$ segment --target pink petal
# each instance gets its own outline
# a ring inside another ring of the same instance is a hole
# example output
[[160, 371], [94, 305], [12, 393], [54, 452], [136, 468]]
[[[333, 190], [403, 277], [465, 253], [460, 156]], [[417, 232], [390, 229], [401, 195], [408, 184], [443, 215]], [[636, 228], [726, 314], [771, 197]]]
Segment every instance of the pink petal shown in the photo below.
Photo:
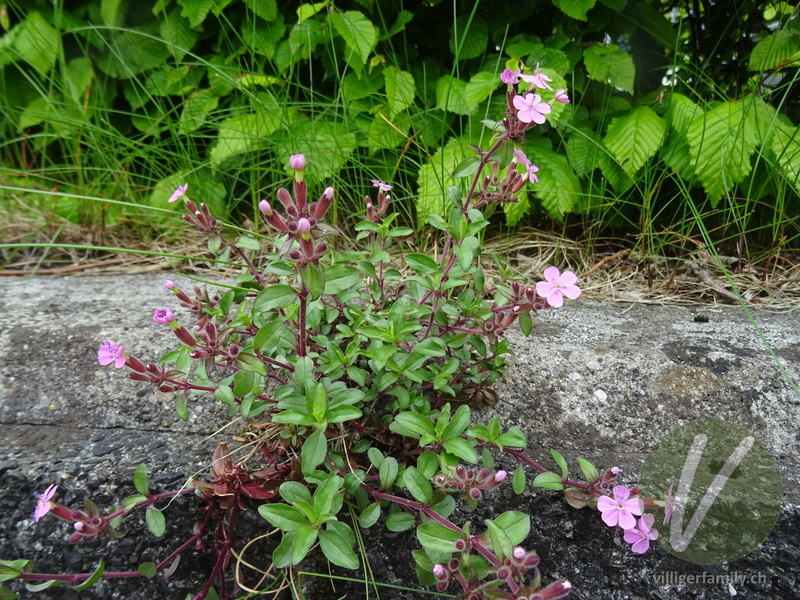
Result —
[[581, 295], [582, 291], [579, 287], [572, 285], [561, 286], [561, 290], [564, 295], [571, 300], [575, 300]]
[[555, 308], [559, 308], [563, 306], [563, 295], [561, 289], [554, 289], [553, 292], [546, 297], [547, 302], [550, 306]]
[[560, 272], [558, 268], [554, 266], [546, 268], [543, 274], [545, 280], [557, 286], [560, 282], [559, 278]]
[[545, 282], [538, 282], [536, 285], [536, 292], [540, 297], [547, 298], [551, 294], [552, 294], [556, 287], [553, 283]]
[[634, 544], [640, 541], [644, 538], [643, 537], [640, 531], [636, 529], [629, 529], [624, 532], [623, 538], [626, 542], [630, 544]]
[[624, 486], [618, 485], [613, 488], [613, 493], [614, 497], [618, 500], [627, 500], [630, 495], [630, 490]]
[[636, 525], [636, 520], [634, 516], [627, 510], [619, 510], [618, 521], [619, 526], [624, 530], [634, 529]]
[[608, 526], [613, 527], [617, 526], [619, 519], [620, 515], [620, 511], [616, 509], [608, 510], [602, 513], [602, 519]]
[[599, 496], [597, 503], [597, 508], [602, 512], [604, 512], [618, 508], [617, 507], [617, 503], [607, 496]]
[[577, 281], [577, 277], [575, 273], [571, 271], [565, 271], [561, 274], [560, 283], [564, 286], [574, 285]]
[[513, 104], [516, 109], [521, 111], [522, 110], [529, 109], [529, 105], [522, 96], [516, 95], [513, 100]]
[[649, 548], [649, 541], [647, 538], [643, 538], [633, 544], [632, 548], [631, 548], [633, 552], [638, 554], [642, 554], [646, 553]]

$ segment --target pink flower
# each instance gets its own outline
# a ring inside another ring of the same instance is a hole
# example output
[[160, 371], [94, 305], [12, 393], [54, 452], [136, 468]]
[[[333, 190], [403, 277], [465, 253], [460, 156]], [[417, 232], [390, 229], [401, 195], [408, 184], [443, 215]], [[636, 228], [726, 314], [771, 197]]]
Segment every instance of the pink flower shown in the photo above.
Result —
[[597, 506], [601, 513], [603, 521], [608, 525], [613, 527], [618, 525], [624, 530], [633, 529], [636, 525], [636, 520], [634, 515], [641, 515], [643, 511], [643, 502], [638, 498], [629, 498], [630, 494], [630, 490], [623, 486], [615, 486], [613, 489], [613, 499], [606, 496], [602, 496], [598, 499]]
[[522, 79], [526, 82], [531, 84], [535, 87], [545, 89], [552, 90], [552, 86], [549, 86], [547, 82], [552, 81], [552, 79], [546, 75], [540, 72], [538, 63], [533, 75], [522, 75]]
[[564, 89], [558, 89], [555, 93], [554, 99], [559, 103], [566, 104], [570, 103], [569, 97]]
[[388, 191], [392, 189], [392, 186], [387, 184], [384, 182], [380, 180], [371, 180], [373, 186], [378, 187], [382, 192]]
[[154, 311], [153, 319], [156, 323], [161, 324], [168, 324], [174, 320], [174, 313], [168, 308], [161, 308]]
[[303, 170], [306, 165], [306, 160], [303, 154], [295, 154], [290, 157], [290, 164], [291, 168], [298, 171]]
[[52, 505], [50, 501], [57, 489], [57, 485], [50, 485], [42, 495], [35, 493], [33, 494], [37, 499], [37, 504], [34, 513], [34, 521], [38, 522], [40, 518], [50, 512]]
[[520, 83], [520, 77], [521, 73], [520, 69], [516, 69], [512, 71], [512, 68], [507, 68], [501, 73], [500, 77], [501, 81], [509, 85], [514, 85]]
[[514, 149], [514, 153], [518, 162], [526, 166], [531, 164], [531, 161], [527, 157], [524, 152], [518, 149]]
[[182, 186], [178, 186], [177, 188], [170, 197], [168, 201], [170, 204], [178, 200], [186, 194], [188, 189], [188, 183], [186, 183]]
[[124, 347], [115, 343], [110, 340], [106, 340], [102, 346], [98, 349], [98, 362], [102, 365], [107, 365], [113, 362], [115, 368], [121, 368], [125, 365]]
[[538, 183], [538, 178], [536, 174], [540, 168], [532, 164], [526, 165], [526, 169], [528, 173], [530, 183]]
[[536, 283], [536, 291], [539, 296], [546, 298], [548, 304], [552, 307], [557, 308], [563, 306], [563, 295], [572, 300], [577, 299], [581, 294], [580, 288], [576, 286], [577, 277], [572, 271], [565, 271], [562, 275], [556, 267], [549, 267], [544, 272], [545, 281]]
[[626, 530], [623, 537], [626, 542], [632, 544], [631, 550], [635, 553], [640, 554], [644, 554], [649, 548], [650, 540], [656, 540], [659, 534], [658, 531], [652, 529], [654, 519], [654, 515], [650, 514], [644, 514], [639, 520], [636, 528]]
[[534, 122], [538, 124], [543, 124], [546, 120], [544, 115], [550, 113], [551, 109], [550, 105], [541, 101], [541, 97], [537, 94], [529, 93], [524, 96], [515, 96], [513, 100], [513, 105], [518, 111], [517, 118], [524, 123], [529, 123]]

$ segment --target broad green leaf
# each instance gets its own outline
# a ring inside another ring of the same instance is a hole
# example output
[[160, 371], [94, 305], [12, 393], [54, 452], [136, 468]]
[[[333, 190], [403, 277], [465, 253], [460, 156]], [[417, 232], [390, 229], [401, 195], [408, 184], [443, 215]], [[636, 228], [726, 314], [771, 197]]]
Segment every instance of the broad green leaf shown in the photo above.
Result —
[[537, 149], [535, 163], [539, 168], [539, 181], [532, 186], [534, 193], [540, 200], [544, 208], [554, 219], [561, 221], [566, 213], [571, 211], [573, 205], [582, 193], [580, 182], [570, 167], [566, 157], [548, 150]]
[[100, 16], [104, 25], [108, 27], [119, 27], [122, 25], [128, 3], [126, 0], [101, 0], [100, 5]]
[[359, 517], [359, 525], [363, 528], [368, 528], [377, 522], [381, 514], [381, 508], [379, 502], [374, 502], [362, 511]]
[[324, 461], [327, 450], [327, 442], [324, 431], [317, 429], [309, 436], [303, 444], [301, 452], [301, 464], [302, 472], [307, 475], [314, 471], [316, 467]]
[[530, 315], [531, 314], [527, 312], [519, 315], [518, 320], [521, 330], [525, 336], [529, 336], [532, 330], [532, 320]]
[[795, 193], [800, 194], [800, 128], [787, 126], [785, 123], [780, 123], [775, 129], [774, 135], [772, 141], [772, 149], [782, 170], [782, 175], [785, 181], [794, 187]]
[[597, 482], [600, 478], [600, 474], [596, 468], [592, 463], [585, 459], [581, 458], [577, 458], [577, 462], [579, 463], [581, 469], [584, 476], [589, 483], [593, 483]]
[[262, 360], [253, 354], [249, 353], [240, 353], [237, 357], [235, 363], [234, 363], [237, 368], [249, 372], [256, 373], [265, 377], [268, 375], [266, 366]]
[[166, 526], [165, 521], [165, 517], [161, 511], [151, 506], [147, 508], [145, 516], [146, 525], [153, 535], [160, 537], [164, 535]]
[[404, 259], [407, 266], [420, 275], [431, 275], [439, 271], [439, 267], [435, 260], [426, 255], [417, 253], [404, 254]]
[[471, 76], [465, 90], [465, 101], [470, 110], [477, 110], [480, 104], [486, 100], [502, 83], [494, 72], [483, 71]]
[[301, 526], [309, 524], [309, 520], [301, 511], [294, 507], [284, 504], [264, 504], [258, 507], [259, 514], [271, 524], [285, 532], [293, 532], [298, 530]]
[[136, 469], [134, 475], [134, 486], [141, 495], [145, 496], [149, 495], [149, 488], [148, 469], [145, 464], [140, 464]]
[[312, 505], [313, 500], [310, 492], [307, 486], [302, 483], [294, 481], [288, 481], [281, 484], [279, 490], [281, 496], [287, 503], [292, 504], [298, 501], [302, 501]]
[[414, 354], [420, 354], [425, 356], [442, 357], [446, 355], [446, 342], [440, 338], [436, 337], [430, 337], [412, 346], [412, 350]]
[[310, 262], [300, 269], [300, 275], [302, 280], [310, 294], [311, 300], [316, 300], [323, 292], [325, 288], [325, 270], [314, 262]]
[[277, 284], [271, 286], [259, 293], [254, 302], [253, 307], [253, 314], [256, 315], [277, 308], [286, 308], [298, 301], [297, 291], [290, 286], [283, 284]]
[[302, 4], [297, 8], [298, 22], [302, 22], [307, 19], [315, 15], [328, 6], [328, 2], [321, 2], [314, 4]]
[[420, 525], [417, 529], [416, 533], [419, 541], [427, 551], [451, 553], [456, 551], [455, 541], [460, 539], [464, 536], [462, 532], [453, 530], [437, 522], [431, 522]]
[[[342, 37], [351, 52], [358, 57], [361, 65], [365, 65], [376, 45], [378, 38], [378, 32], [372, 22], [359, 11], [349, 11], [345, 12], [334, 12], [329, 17], [336, 30]], [[353, 65], [349, 59], [348, 63]]]
[[189, 419], [188, 406], [188, 395], [186, 392], [182, 392], [175, 395], [175, 408], [176, 412], [181, 419], [185, 421]]
[[748, 175], [751, 169], [750, 158], [758, 142], [758, 131], [745, 113], [746, 100], [721, 103], [695, 120], [690, 126], [687, 132], [687, 138], [694, 163], [695, 173], [705, 189], [714, 208], [722, 196]]
[[359, 144], [356, 134], [351, 126], [341, 123], [318, 120], [314, 121], [306, 117], [297, 116], [285, 131], [273, 151], [287, 166], [289, 157], [294, 154], [303, 154], [308, 157], [314, 157], [314, 160], [309, 162], [305, 170], [306, 177], [310, 184], [317, 182], [321, 183], [328, 178], [338, 174]]
[[403, 435], [408, 435], [415, 434], [414, 437], [419, 437], [425, 435], [430, 436], [434, 436], [434, 426], [428, 418], [416, 413], [408, 412], [401, 412], [396, 416], [394, 420], [390, 422], [390, 429], [396, 433]]
[[624, 116], [614, 119], [604, 139], [604, 143], [627, 173], [632, 177], [654, 155], [661, 145], [666, 132], [666, 126], [664, 122], [653, 110], [646, 106], [641, 106]]
[[326, 514], [331, 512], [334, 504], [334, 500], [343, 484], [343, 479], [337, 475], [331, 475], [318, 487], [314, 494], [313, 501], [314, 510], [319, 514]]
[[382, 461], [379, 468], [379, 476], [380, 486], [382, 490], [389, 490], [393, 486], [398, 474], [398, 464], [396, 459], [390, 456], [386, 456]]
[[446, 191], [450, 184], [450, 178], [456, 167], [464, 158], [475, 155], [469, 148], [455, 140], [450, 140], [447, 145], [441, 148], [421, 167], [418, 180], [417, 213], [418, 225], [421, 227], [428, 223], [429, 215], [447, 216], [450, 203], [447, 199]]
[[256, 150], [262, 147], [267, 137], [283, 125], [279, 109], [275, 106], [261, 110], [256, 114], [247, 114], [231, 117], [225, 120], [220, 124], [217, 143], [212, 149], [210, 155], [214, 163], [218, 165], [228, 158], [240, 154]]
[[574, 19], [582, 21], [587, 21], [587, 14], [590, 9], [594, 7], [596, 0], [553, 0], [553, 5], [555, 6], [568, 16]]
[[403, 480], [405, 485], [413, 497], [418, 501], [425, 504], [430, 503], [433, 497], [433, 490], [430, 481], [414, 467], [407, 467], [403, 474]]
[[404, 512], [397, 512], [388, 515], [386, 521], [386, 527], [389, 531], [398, 532], [406, 531], [414, 526], [416, 522], [414, 515]]
[[155, 562], [147, 562], [142, 564], [137, 568], [137, 572], [146, 578], [151, 579], [156, 576], [157, 572], [157, 568]]
[[195, 131], [201, 127], [205, 122], [209, 114], [217, 108], [219, 100], [210, 90], [203, 90], [198, 93], [191, 96], [186, 99], [183, 104], [183, 109], [179, 121], [179, 129], [180, 133], [185, 134]]
[[346, 569], [357, 569], [359, 565], [359, 561], [350, 544], [340, 532], [334, 529], [319, 530], [320, 546], [324, 555], [331, 562]]
[[169, 52], [179, 63], [185, 56], [195, 45], [200, 35], [199, 32], [193, 30], [188, 20], [181, 16], [180, 10], [177, 8], [167, 14], [166, 18], [160, 21], [160, 33], [167, 45]]
[[589, 77], [595, 80], [633, 93], [635, 69], [631, 56], [616, 45], [612, 44], [605, 46], [597, 44], [584, 50], [583, 58]]
[[443, 75], [436, 81], [436, 108], [462, 115], [469, 115], [475, 112], [475, 108], [468, 105], [466, 99], [466, 95], [467, 83], [455, 78], [450, 75]]
[[548, 472], [538, 474], [532, 483], [533, 487], [542, 487], [558, 491], [563, 490], [562, 477], [556, 473]]
[[266, 21], [274, 21], [277, 17], [278, 13], [276, 0], [244, 0], [245, 5], [254, 13]]
[[390, 111], [390, 117], [394, 118], [413, 103], [415, 96], [415, 84], [413, 76], [410, 72], [401, 70], [393, 66], [389, 66], [384, 69], [385, 86], [387, 101]]
[[451, 454], [456, 456], [464, 461], [475, 464], [477, 461], [477, 454], [473, 446], [466, 440], [459, 437], [449, 438], [444, 440], [442, 444], [445, 450]]
[[488, 28], [486, 23], [481, 17], [470, 15], [462, 15], [457, 18], [451, 27], [449, 38], [450, 49], [456, 60], [464, 60], [478, 57], [484, 55], [488, 41]]
[[114, 32], [108, 44], [96, 61], [97, 66], [106, 74], [116, 79], [131, 79], [138, 75], [164, 65], [170, 55], [169, 47], [159, 40], [152, 37], [147, 33], [134, 28], [130, 28], [122, 32]]
[[292, 564], [297, 564], [304, 559], [312, 545], [317, 539], [318, 531], [310, 525], [304, 524], [296, 531], [294, 539], [292, 543], [291, 556]]
[[354, 267], [346, 265], [335, 265], [325, 268], [325, 282], [324, 293], [331, 295], [339, 294], [356, 284], [360, 281], [361, 277], [359, 270]]
[[496, 525], [505, 531], [512, 545], [518, 545], [527, 537], [530, 531], [530, 515], [517, 511], [506, 511], [493, 520]]
[[499, 557], [507, 557], [511, 556], [513, 544], [510, 539], [507, 531], [491, 520], [485, 520], [491, 542], [490, 545], [491, 547]]
[[568, 474], [568, 467], [566, 461], [563, 456], [557, 451], [553, 449], [550, 449], [550, 452], [560, 469], [562, 474], [562, 478], [566, 478]]
[[749, 67], [750, 71], [769, 71], [789, 62], [800, 59], [800, 38], [787, 29], [780, 29], [762, 39], [753, 49], [750, 58]]
[[680, 134], [684, 135], [693, 121], [703, 114], [702, 109], [684, 95], [677, 93], [671, 93], [669, 100], [669, 104], [668, 119], [671, 129]]
[[39, 12], [31, 11], [24, 20], [6, 35], [13, 36], [13, 47], [23, 59], [44, 76], [54, 65], [58, 54], [59, 37], [57, 32], [45, 19]]

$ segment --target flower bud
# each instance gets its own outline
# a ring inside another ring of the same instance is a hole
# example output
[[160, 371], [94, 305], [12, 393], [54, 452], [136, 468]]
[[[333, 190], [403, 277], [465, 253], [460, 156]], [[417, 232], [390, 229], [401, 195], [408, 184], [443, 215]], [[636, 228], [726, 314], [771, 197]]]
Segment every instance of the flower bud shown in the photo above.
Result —
[[290, 164], [291, 168], [297, 171], [300, 171], [304, 169], [306, 165], [306, 160], [303, 154], [295, 154], [290, 157]]
[[507, 477], [507, 473], [505, 470], [501, 470], [494, 474], [494, 480], [498, 483], [502, 482]]
[[156, 323], [161, 324], [168, 324], [174, 320], [174, 313], [168, 308], [161, 308], [154, 311], [153, 319]]
[[499, 579], [506, 580], [510, 577], [511, 573], [509, 569], [505, 567], [503, 567], [497, 570], [497, 576]]
[[175, 285], [174, 281], [170, 280], [164, 280], [164, 285], [166, 289], [171, 290], [175, 289]]
[[435, 564], [433, 568], [433, 573], [435, 577], [439, 580], [444, 580], [447, 578], [447, 574], [444, 568], [441, 564]]
[[260, 211], [266, 216], [271, 216], [273, 212], [269, 203], [265, 198], [258, 205]]
[[180, 341], [189, 346], [195, 346], [197, 342], [190, 332], [182, 326], [181, 326], [174, 330], [175, 335]]
[[311, 230], [311, 224], [307, 218], [300, 218], [297, 223], [297, 231], [302, 234], [308, 234]]
[[513, 549], [512, 554], [513, 558], [517, 560], [521, 560], [525, 558], [526, 550], [525, 552], [524, 548], [518, 546]]

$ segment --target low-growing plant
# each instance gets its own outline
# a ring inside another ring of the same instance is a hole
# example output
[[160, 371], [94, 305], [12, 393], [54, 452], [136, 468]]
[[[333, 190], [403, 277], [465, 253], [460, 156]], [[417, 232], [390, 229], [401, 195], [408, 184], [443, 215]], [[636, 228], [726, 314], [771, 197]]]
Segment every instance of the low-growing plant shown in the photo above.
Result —
[[[369, 528], [381, 520], [391, 532], [415, 529], [421, 549], [413, 551], [420, 583], [445, 591], [453, 585], [462, 599], [553, 599], [569, 594], [568, 581], [546, 582], [539, 573], [539, 555], [521, 545], [530, 532], [530, 516], [512, 509], [482, 522], [456, 523], [453, 518], [459, 500], [472, 508], [509, 478], [518, 494], [526, 486], [524, 465], [539, 471], [532, 485], [562, 491], [571, 506], [597, 508], [608, 525], [622, 528], [634, 552], [644, 552], [658, 533], [644, 507], [664, 507], [664, 502], [639, 498], [637, 492], [616, 484], [617, 466], [602, 473], [586, 460], [578, 459], [585, 481], [570, 480], [564, 456], [551, 450], [560, 472], [551, 472], [525, 455], [526, 437], [518, 427], [504, 428], [496, 416], [475, 422], [469, 404], [495, 404], [491, 385], [502, 375], [510, 348], [504, 334], [515, 322], [528, 335], [536, 312], [578, 298], [577, 276], [552, 266], [544, 271], [544, 279], [532, 287], [505, 268], [491, 280], [484, 271], [481, 240], [488, 210], [514, 201], [525, 185], [536, 182], [538, 169], [519, 148], [527, 130], [544, 122], [553, 102], [569, 103], [565, 90], [551, 90], [548, 77], [537, 69], [530, 73], [506, 70], [507, 112], [500, 122], [485, 122], [493, 133], [492, 144], [460, 164], [454, 175], [468, 182], [465, 193], [451, 186], [449, 212], [428, 215], [428, 222], [443, 238], [438, 257], [409, 251], [402, 241], [412, 230], [396, 226], [387, 183], [375, 180], [376, 198], [365, 198], [365, 218], [355, 226], [362, 249], [335, 251], [324, 219], [335, 194], [330, 186], [310, 202], [303, 155], [292, 155], [293, 193], [280, 188], [275, 207], [264, 199], [258, 208], [277, 235], [275, 252], [265, 269], [257, 268], [252, 258], [264, 242], [258, 234], [233, 236], [208, 208], [189, 199], [187, 186], [178, 187], [170, 201], [183, 200], [189, 212], [183, 218], [208, 240], [208, 248], [218, 259], [240, 263], [245, 270], [224, 293], [186, 292], [169, 280], [164, 285], [193, 316], [187, 328], [168, 307], [155, 310], [154, 321], [172, 328], [182, 347], [147, 365], [108, 339], [97, 352], [100, 364], [130, 369], [129, 377], [175, 394], [177, 414], [188, 419], [190, 396], [212, 396], [227, 407], [230, 416], [268, 419], [270, 433], [258, 439], [248, 461], [235, 462], [225, 443], [216, 447], [208, 479], [191, 479], [182, 490], [152, 494], [144, 464], [133, 477], [137, 492], [106, 515], [88, 499], [83, 510], [71, 510], [54, 501], [55, 484], [38, 498], [35, 521], [49, 513], [74, 524], [71, 541], [118, 535], [122, 519], [135, 508], [145, 508], [148, 528], [159, 537], [166, 529], [161, 500], [194, 492], [204, 505], [191, 537], [158, 563], [141, 564], [138, 574], [169, 576], [183, 551], [204, 548], [215, 555], [213, 570], [194, 598], [231, 598], [238, 588], [227, 572], [240, 511], [253, 508], [283, 536], [271, 555], [275, 567], [292, 571], [316, 546], [331, 563], [352, 570], [359, 566], [353, 527]], [[60, 575], [33, 573], [29, 561], [7, 561], [1, 566], [3, 578], [24, 580], [32, 590], [67, 582], [82, 590], [99, 579], [137, 574], [104, 572], [103, 562], [93, 574]], [[512, 477], [495, 467], [495, 456], [503, 452], [519, 463]]]

